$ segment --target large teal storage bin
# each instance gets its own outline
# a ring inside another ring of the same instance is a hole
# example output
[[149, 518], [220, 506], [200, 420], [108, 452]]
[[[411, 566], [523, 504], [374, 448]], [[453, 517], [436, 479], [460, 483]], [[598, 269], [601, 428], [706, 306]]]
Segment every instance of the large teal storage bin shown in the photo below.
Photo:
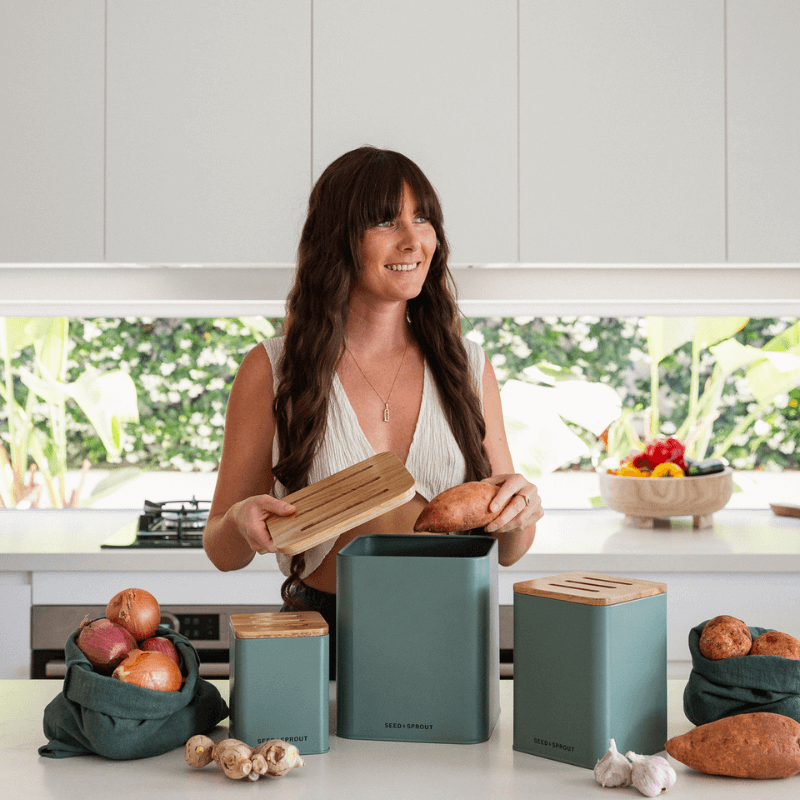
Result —
[[286, 612], [282, 613], [236, 614], [230, 616], [230, 735], [254, 747], [270, 739], [281, 739], [295, 745], [301, 754], [326, 753], [329, 749], [329, 627], [319, 612]]
[[652, 754], [662, 751], [667, 738], [666, 681], [666, 584], [583, 572], [575, 572], [514, 584], [514, 750], [593, 769], [614, 738], [619, 751]]
[[425, 742], [476, 743], [489, 739], [499, 715], [499, 638], [497, 584], [497, 542], [491, 536], [369, 535], [357, 537], [337, 554], [337, 735], [344, 738]]

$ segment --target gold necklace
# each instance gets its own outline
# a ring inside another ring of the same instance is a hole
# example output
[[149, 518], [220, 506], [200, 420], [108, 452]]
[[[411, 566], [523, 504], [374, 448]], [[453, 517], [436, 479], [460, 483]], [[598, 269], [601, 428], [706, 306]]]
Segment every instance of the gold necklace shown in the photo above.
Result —
[[384, 404], [383, 420], [388, 423], [390, 418], [389, 409], [389, 401], [395, 384], [403, 363], [408, 346], [408, 340], [404, 349], [403, 354], [388, 395], [385, 400], [377, 391], [358, 364], [354, 356], [346, 345], [346, 349], [357, 368], [368, 384]]

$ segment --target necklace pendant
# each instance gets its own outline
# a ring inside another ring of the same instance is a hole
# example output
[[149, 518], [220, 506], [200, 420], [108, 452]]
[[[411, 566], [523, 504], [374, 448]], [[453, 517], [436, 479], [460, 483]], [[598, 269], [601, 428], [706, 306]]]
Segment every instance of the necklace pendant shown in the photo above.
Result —
[[389, 407], [387, 402], [385, 406], [383, 418], [384, 418], [384, 422], [389, 422]]

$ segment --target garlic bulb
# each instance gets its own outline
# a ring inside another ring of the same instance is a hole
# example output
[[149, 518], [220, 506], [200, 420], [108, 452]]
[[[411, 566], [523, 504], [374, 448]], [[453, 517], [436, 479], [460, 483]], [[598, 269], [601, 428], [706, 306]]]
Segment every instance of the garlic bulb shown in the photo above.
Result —
[[609, 739], [610, 745], [609, 750], [597, 763], [594, 769], [595, 780], [604, 787], [628, 786], [631, 781], [631, 765], [627, 758], [618, 752], [614, 739]]
[[640, 755], [629, 751], [626, 755], [632, 762], [631, 775], [631, 782], [644, 796], [655, 797], [665, 790], [673, 786], [677, 778], [675, 771], [664, 757]]

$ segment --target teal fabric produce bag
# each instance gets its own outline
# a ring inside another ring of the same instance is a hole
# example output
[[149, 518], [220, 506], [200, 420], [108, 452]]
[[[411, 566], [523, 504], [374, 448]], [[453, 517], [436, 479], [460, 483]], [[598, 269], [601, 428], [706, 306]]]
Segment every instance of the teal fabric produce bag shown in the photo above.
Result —
[[187, 678], [180, 691], [170, 692], [153, 690], [127, 684], [96, 672], [76, 644], [77, 631], [70, 636], [65, 645], [67, 667], [62, 692], [49, 703], [44, 712], [43, 729], [49, 743], [39, 748], [39, 755], [55, 758], [94, 754], [117, 760], [139, 759], [158, 755], [182, 746], [194, 735], [208, 732], [229, 715], [228, 706], [215, 686], [199, 677], [199, 656], [187, 637], [161, 625], [155, 634], [171, 639], [182, 659], [182, 671]]
[[[684, 692], [684, 711], [688, 719], [697, 726], [725, 717], [752, 712], [769, 712], [784, 715], [800, 722], [800, 661], [772, 655], [750, 655], [717, 660], [707, 659], [699, 650], [699, 639], [707, 621], [691, 629], [689, 636], [689, 647], [692, 657], [693, 667]], [[748, 626], [753, 639], [773, 629]]]

